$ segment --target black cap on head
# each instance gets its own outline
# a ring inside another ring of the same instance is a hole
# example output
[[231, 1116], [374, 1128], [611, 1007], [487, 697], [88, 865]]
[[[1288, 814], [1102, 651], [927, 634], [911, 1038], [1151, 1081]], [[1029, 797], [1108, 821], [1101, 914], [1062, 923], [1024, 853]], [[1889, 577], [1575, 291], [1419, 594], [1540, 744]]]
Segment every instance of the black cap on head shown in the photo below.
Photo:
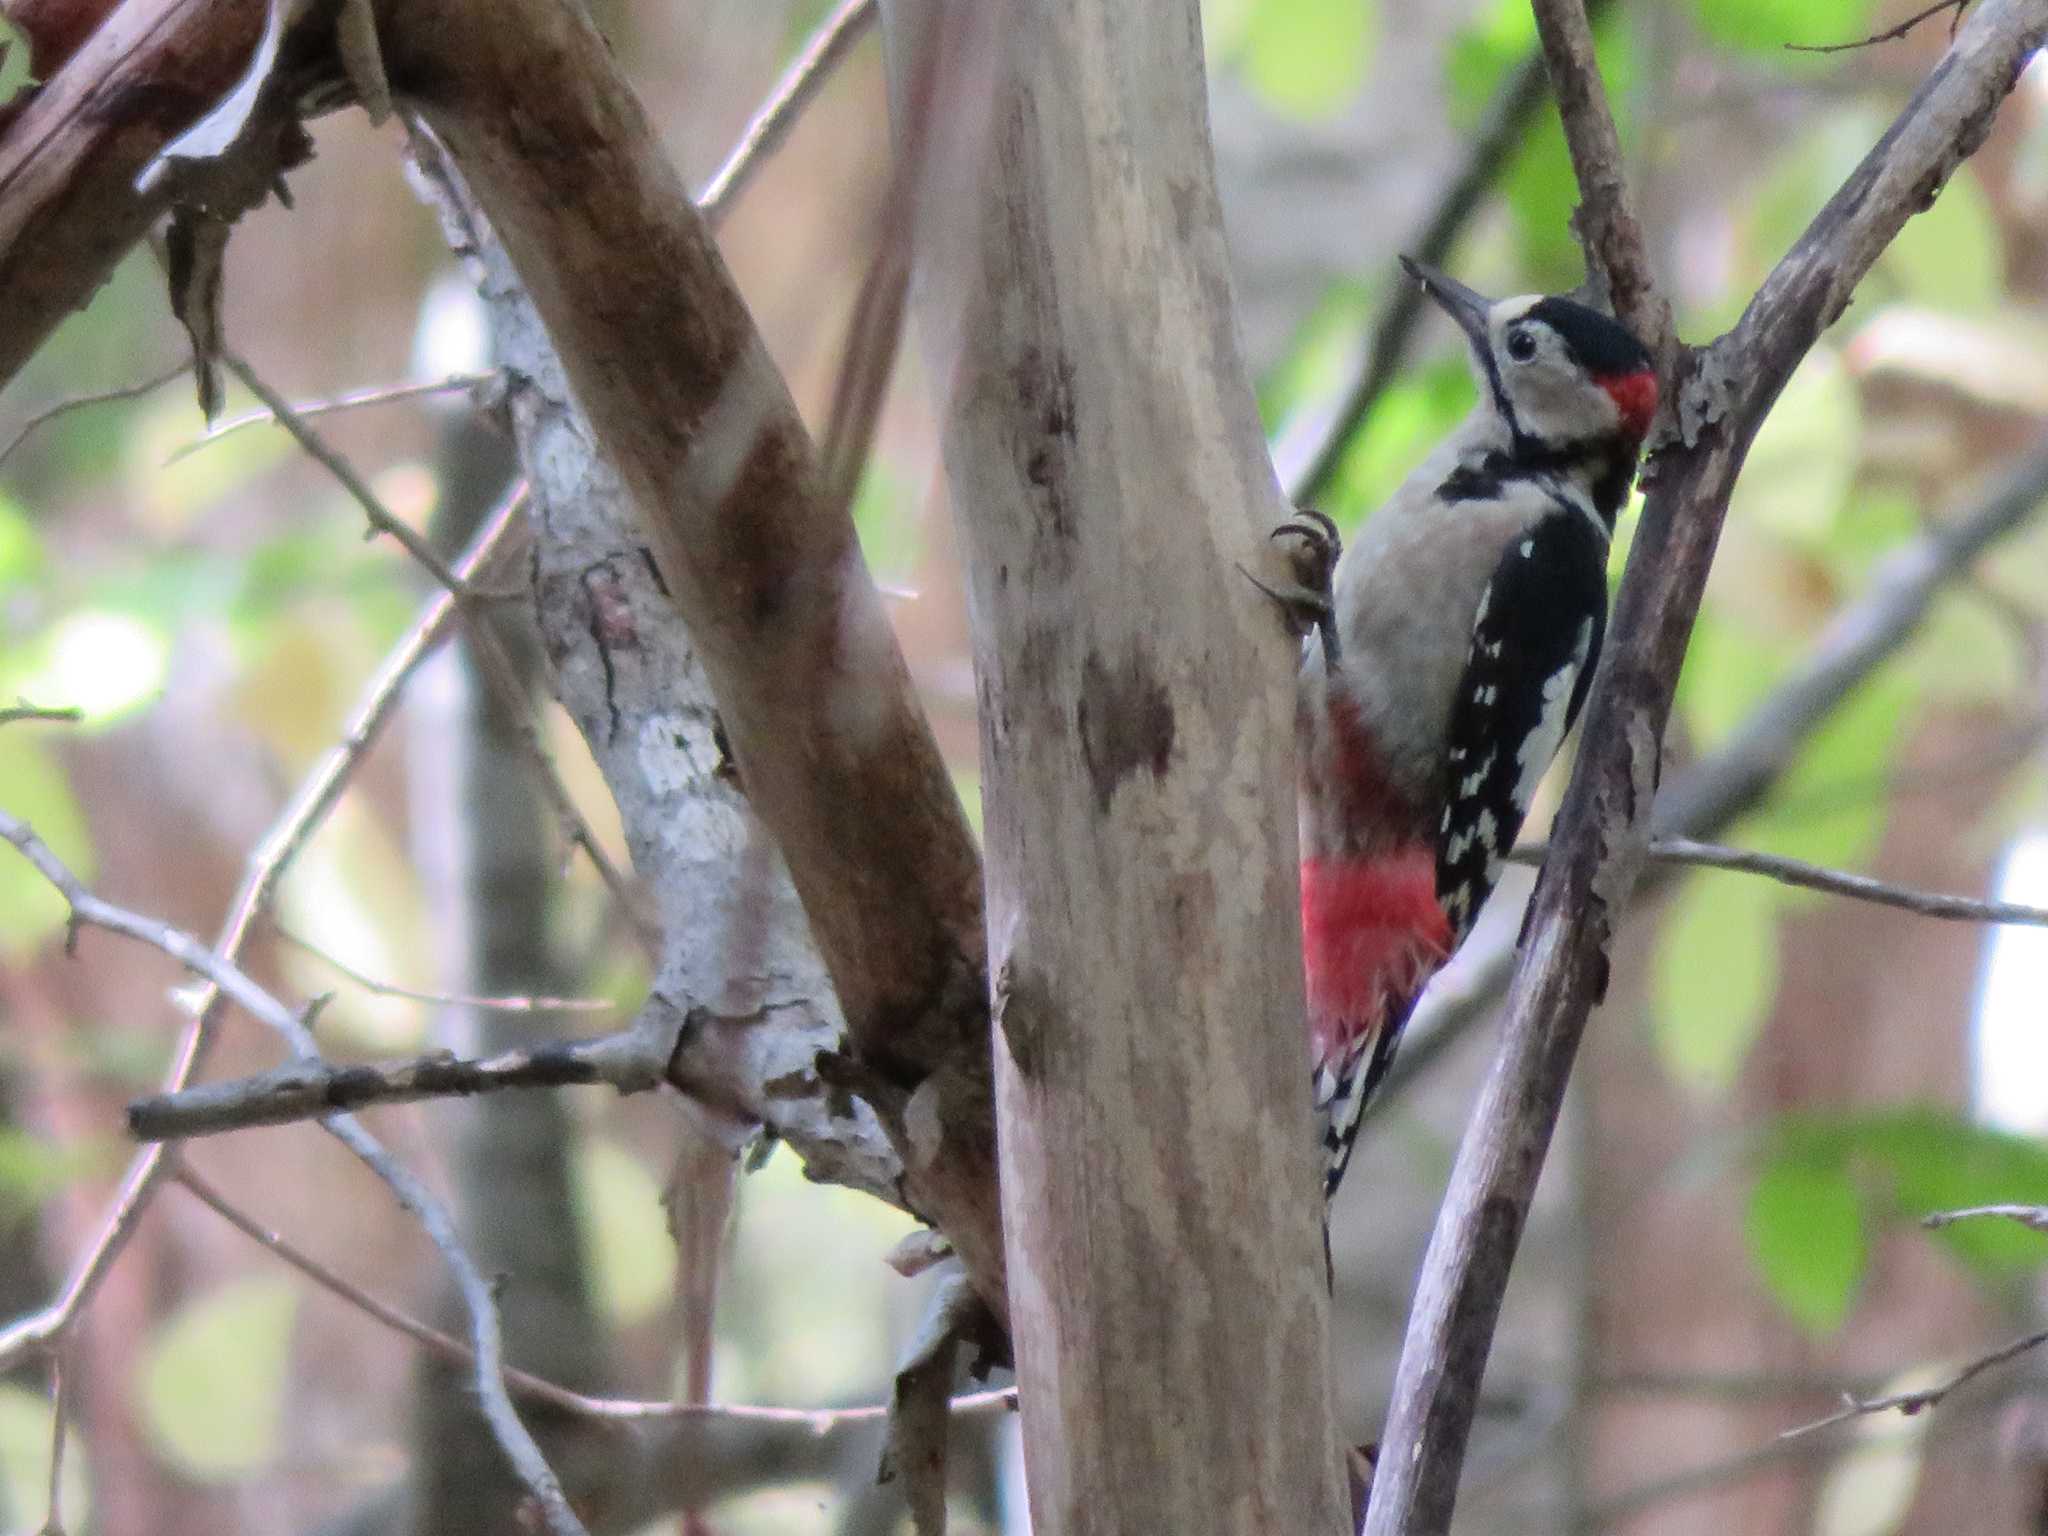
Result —
[[1544, 298], [1529, 310], [1526, 318], [1542, 321], [1560, 337], [1576, 361], [1596, 378], [1629, 376], [1651, 368], [1652, 363], [1646, 348], [1619, 322], [1587, 306], [1566, 298], [1553, 296]]

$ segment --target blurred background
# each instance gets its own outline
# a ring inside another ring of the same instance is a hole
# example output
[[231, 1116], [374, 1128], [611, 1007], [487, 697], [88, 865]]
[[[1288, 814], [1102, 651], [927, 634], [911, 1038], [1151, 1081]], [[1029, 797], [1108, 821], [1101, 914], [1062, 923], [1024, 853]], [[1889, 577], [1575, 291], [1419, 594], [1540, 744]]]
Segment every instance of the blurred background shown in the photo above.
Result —
[[[2048, 1194], [2048, 932], [1934, 921], [1727, 872], [1674, 872], [1630, 913], [1509, 1302], [1461, 1504], [1460, 1531], [1644, 1536], [2048, 1532], [2048, 1356], [1990, 1372], [1931, 1411], [1778, 1439], [1857, 1393], [1914, 1387], [2040, 1323], [2046, 1238], [1998, 1223], [1921, 1232], [1927, 1211]], [[82, 708], [84, 723], [0, 729], [0, 808], [25, 818], [105, 897], [210, 936], [249, 857], [431, 590], [421, 573], [275, 425], [227, 428], [256, 403], [237, 382], [212, 433], [198, 412], [154, 257], [140, 250], [0, 397], [0, 700]], [[1549, 107], [1506, 111], [1535, 41], [1525, 0], [1212, 0], [1206, 7], [1215, 136], [1243, 337], [1284, 480], [1353, 526], [1472, 403], [1456, 338], [1429, 320], [1355, 429], [1343, 421], [1398, 269], [1462, 176], [1483, 187], [1444, 263], [1487, 292], [1567, 289], [1580, 280], [1569, 165]], [[1935, 207], [1913, 221], [1791, 384], [1749, 460], [1680, 690], [1665, 785], [1704, 772], [1939, 530], [1961, 527], [2048, 425], [2048, 73], [2037, 66]], [[881, 1402], [924, 1295], [882, 1262], [911, 1223], [865, 1196], [808, 1184], [785, 1150], [670, 1229], [664, 1190], [722, 1188], [723, 1169], [677, 1099], [581, 1090], [379, 1111], [370, 1123], [466, 1213], [483, 1268], [501, 1273], [515, 1358], [581, 1390], [659, 1398], [686, 1391], [686, 1338], [718, 1281], [709, 1383], [717, 1401], [810, 1407]], [[107, 1533], [467, 1530], [494, 1468], [459, 1378], [172, 1187], [156, 1197], [66, 1353], [66, 1529]], [[541, 804], [503, 719], [451, 653], [431, 666], [288, 881], [245, 962], [292, 1000], [332, 992], [317, 1025], [330, 1055], [356, 1060], [616, 1028], [645, 994], [646, 964], [605, 887]], [[1717, 837], [1926, 889], [2048, 905], [2048, 543], [2041, 472], [1979, 558], [1953, 570], [1835, 707], [1804, 711], [1788, 769]], [[1599, 13], [1604, 65], [1652, 248], [1687, 339], [1719, 333], [1946, 47], [1947, 16], [1876, 48], [1815, 55], [1785, 46], [1853, 42], [1912, 13], [1888, 0], [1617, 0]], [[453, 549], [515, 472], [463, 383], [488, 365], [452, 259], [401, 172], [402, 135], [347, 113], [315, 124], [318, 157], [236, 232], [227, 260], [228, 341], [267, 383], [300, 403], [454, 379], [452, 387], [333, 411], [318, 424], [398, 513]], [[182, 1022], [169, 961], [93, 933], [66, 959], [61, 903], [13, 853], [0, 854], [0, 1320], [43, 1306], [99, 1231], [127, 1156], [121, 1106], [161, 1080]], [[722, 227], [721, 245], [813, 424], [825, 408], [888, 164], [880, 49], [866, 39]], [[1425, 1009], [1399, 1087], [1376, 1111], [1333, 1216], [1339, 1380], [1346, 1434], [1374, 1437], [1415, 1271], [1492, 1031], [1476, 1006]], [[857, 512], [865, 545], [971, 812], [978, 809], [972, 677], [928, 383], [907, 345]], [[827, 7], [795, 0], [619, 0], [593, 7], [688, 179], [701, 186]], [[195, 1144], [189, 1162], [221, 1196], [386, 1300], [451, 1325], [439, 1264], [415, 1226], [341, 1150], [303, 1125]], [[595, 1529], [854, 1536], [908, 1529], [896, 1495], [872, 1490], [872, 1436], [797, 1453], [736, 1432], [704, 1512], [647, 1493], [600, 1512]], [[28, 1368], [0, 1378], [0, 1530], [36, 1530], [48, 1505], [50, 1378]], [[963, 1433], [953, 1519], [967, 1533], [1025, 1530], [1010, 1426]], [[546, 745], [614, 861], [626, 860], [604, 787], [566, 715], [544, 707]], [[273, 1042], [237, 1018], [205, 1070], [225, 1076], [273, 1064]], [[580, 1007], [507, 1012], [391, 991], [576, 999]], [[126, 397], [35, 420], [67, 397], [156, 381]], [[1508, 885], [1481, 940], [1511, 941], [1519, 886]], [[1472, 995], [1484, 967], [1460, 963], [1440, 990]], [[511, 603], [503, 631], [544, 688]]]

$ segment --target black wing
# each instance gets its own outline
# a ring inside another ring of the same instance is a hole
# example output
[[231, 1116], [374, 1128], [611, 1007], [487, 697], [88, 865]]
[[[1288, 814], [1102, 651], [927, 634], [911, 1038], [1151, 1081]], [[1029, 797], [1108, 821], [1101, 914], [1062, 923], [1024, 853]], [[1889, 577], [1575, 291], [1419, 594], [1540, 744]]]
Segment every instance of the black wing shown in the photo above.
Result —
[[1606, 615], [1606, 541], [1585, 512], [1562, 505], [1513, 541], [1503, 555], [1482, 597], [1450, 725], [1445, 806], [1437, 840], [1437, 890], [1457, 942], [1465, 935], [1495, 885], [1502, 862], [1515, 842], [1535, 788], [1580, 711], [1598, 658]]

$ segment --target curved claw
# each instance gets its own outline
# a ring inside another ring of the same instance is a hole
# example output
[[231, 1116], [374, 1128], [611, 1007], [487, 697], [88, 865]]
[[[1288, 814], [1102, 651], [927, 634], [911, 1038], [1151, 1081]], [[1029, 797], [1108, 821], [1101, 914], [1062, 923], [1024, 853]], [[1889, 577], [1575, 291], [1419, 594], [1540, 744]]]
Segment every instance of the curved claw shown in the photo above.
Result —
[[1314, 509], [1302, 508], [1288, 521], [1272, 529], [1268, 539], [1299, 538], [1305, 547], [1294, 563], [1302, 580], [1287, 590], [1276, 590], [1253, 578], [1254, 583], [1281, 607], [1299, 632], [1312, 626], [1318, 632], [1327, 668], [1336, 669], [1339, 648], [1332, 593], [1333, 573], [1343, 546], [1333, 519]]

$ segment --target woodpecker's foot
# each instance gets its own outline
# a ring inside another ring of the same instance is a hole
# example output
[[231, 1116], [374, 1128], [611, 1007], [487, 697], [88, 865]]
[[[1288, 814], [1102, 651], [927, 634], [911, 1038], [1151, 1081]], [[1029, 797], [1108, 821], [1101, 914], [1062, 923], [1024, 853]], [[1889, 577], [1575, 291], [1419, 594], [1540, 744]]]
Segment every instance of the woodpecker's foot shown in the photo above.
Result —
[[1304, 508], [1272, 531], [1269, 538], [1299, 541], [1289, 554], [1297, 580], [1286, 589], [1275, 589], [1256, 582], [1282, 609], [1299, 634], [1313, 628], [1319, 636], [1327, 668], [1334, 670], [1340, 652], [1333, 601], [1333, 579], [1342, 544], [1333, 520], [1321, 512]]

